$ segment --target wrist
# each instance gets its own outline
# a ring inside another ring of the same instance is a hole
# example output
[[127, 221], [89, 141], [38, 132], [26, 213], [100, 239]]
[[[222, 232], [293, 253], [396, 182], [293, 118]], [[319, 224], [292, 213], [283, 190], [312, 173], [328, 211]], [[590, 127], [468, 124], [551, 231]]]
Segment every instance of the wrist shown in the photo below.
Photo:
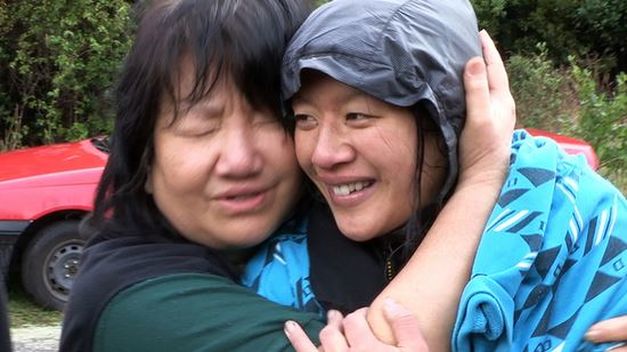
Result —
[[508, 173], [507, 169], [502, 170], [484, 171], [474, 175], [466, 173], [466, 175], [463, 174], [459, 177], [455, 192], [462, 191], [467, 191], [479, 193], [480, 192], [488, 192], [484, 194], [494, 194], [498, 195], [503, 186]]

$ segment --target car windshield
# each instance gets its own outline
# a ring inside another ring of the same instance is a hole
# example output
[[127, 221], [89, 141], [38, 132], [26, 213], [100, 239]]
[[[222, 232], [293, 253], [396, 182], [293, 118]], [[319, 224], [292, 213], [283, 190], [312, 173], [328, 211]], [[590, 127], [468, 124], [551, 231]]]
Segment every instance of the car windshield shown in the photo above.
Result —
[[110, 150], [109, 137], [107, 136], [98, 136], [100, 137], [95, 137], [90, 140], [93, 146], [99, 150], [105, 153], [109, 154]]

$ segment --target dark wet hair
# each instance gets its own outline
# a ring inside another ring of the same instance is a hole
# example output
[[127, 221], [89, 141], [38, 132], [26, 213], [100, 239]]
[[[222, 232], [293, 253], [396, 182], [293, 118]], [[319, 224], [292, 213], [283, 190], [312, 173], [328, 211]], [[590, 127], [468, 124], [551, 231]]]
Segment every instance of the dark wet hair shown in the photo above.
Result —
[[107, 236], [133, 232], [170, 234], [174, 233], [144, 187], [154, 154], [153, 133], [162, 102], [167, 101], [176, 103], [183, 59], [190, 61], [194, 68], [193, 89], [187, 98], [193, 105], [211, 92], [218, 79], [229, 78], [253, 107], [272, 110], [280, 118], [281, 105], [280, 92], [280, 68], [282, 56], [289, 39], [312, 9], [308, 1], [298, 0], [167, 0], [145, 2], [139, 10], [139, 20], [134, 43], [125, 61], [116, 90], [116, 119], [111, 141], [111, 153], [98, 188], [94, 211], [84, 228], [102, 233]]
[[[438, 150], [444, 158], [447, 156], [446, 147], [443, 142], [443, 137], [435, 121], [438, 119], [434, 117], [427, 104], [422, 101], [410, 108], [416, 119], [417, 127], [418, 141], [415, 177], [415, 183], [418, 189], [415, 191], [413, 202], [413, 210], [409, 218], [402, 227], [391, 235], [402, 234], [402, 240], [399, 246], [393, 248], [391, 255], [398, 255], [398, 258], [390, 258], [397, 263], [399, 270], [413, 254], [424, 238], [449, 196], [447, 193], [444, 197], [438, 197], [426, 204], [422, 203], [421, 198], [421, 189], [423, 170], [426, 167], [444, 167], [446, 176], [450, 171], [445, 166], [431, 165], [426, 165], [425, 156], [425, 141], [428, 136], [435, 136], [439, 147]], [[392, 242], [396, 239], [392, 238]]]

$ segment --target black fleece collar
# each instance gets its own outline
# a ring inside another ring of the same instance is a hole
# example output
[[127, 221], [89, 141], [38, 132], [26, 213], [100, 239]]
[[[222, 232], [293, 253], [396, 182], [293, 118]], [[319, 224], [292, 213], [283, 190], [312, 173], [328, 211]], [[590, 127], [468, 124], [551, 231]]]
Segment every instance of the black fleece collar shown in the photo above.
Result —
[[337, 309], [345, 314], [369, 305], [387, 284], [385, 276], [385, 261], [381, 246], [376, 242], [355, 242], [347, 238], [339, 231], [330, 211], [326, 205], [318, 203], [312, 207], [308, 223], [308, 248], [310, 260], [310, 281], [317, 300], [327, 309]]

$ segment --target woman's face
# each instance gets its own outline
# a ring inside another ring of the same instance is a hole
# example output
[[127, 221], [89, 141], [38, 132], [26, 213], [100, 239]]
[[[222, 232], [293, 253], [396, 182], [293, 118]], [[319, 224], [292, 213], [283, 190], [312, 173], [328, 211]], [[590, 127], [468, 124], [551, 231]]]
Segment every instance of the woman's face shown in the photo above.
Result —
[[[275, 229], [294, 206], [300, 195], [301, 175], [295, 158], [292, 140], [271, 112], [253, 109], [239, 91], [227, 80], [220, 80], [214, 87], [210, 95], [191, 107], [185, 100], [179, 101], [178, 118], [173, 121], [174, 105], [168, 102], [162, 104], [154, 133], [154, 159], [146, 186], [147, 191], [152, 193], [158, 208], [175, 228], [185, 237], [192, 241], [220, 249], [252, 246], [261, 242]], [[184, 72], [180, 92], [184, 98], [191, 90], [191, 72]]]
[[[293, 108], [296, 118], [295, 140], [297, 157], [299, 164], [320, 190], [330, 206], [340, 230], [348, 237], [356, 241], [365, 241], [387, 233], [403, 225], [409, 218], [413, 210], [416, 191], [416, 179], [418, 138], [415, 116], [407, 109], [389, 104], [319, 73], [307, 72], [303, 78], [303, 86], [293, 100]], [[423, 175], [422, 200], [427, 201], [437, 193], [436, 187], [442, 175], [442, 170], [431, 168], [440, 157], [435, 142], [430, 139], [425, 141], [425, 159]]]

